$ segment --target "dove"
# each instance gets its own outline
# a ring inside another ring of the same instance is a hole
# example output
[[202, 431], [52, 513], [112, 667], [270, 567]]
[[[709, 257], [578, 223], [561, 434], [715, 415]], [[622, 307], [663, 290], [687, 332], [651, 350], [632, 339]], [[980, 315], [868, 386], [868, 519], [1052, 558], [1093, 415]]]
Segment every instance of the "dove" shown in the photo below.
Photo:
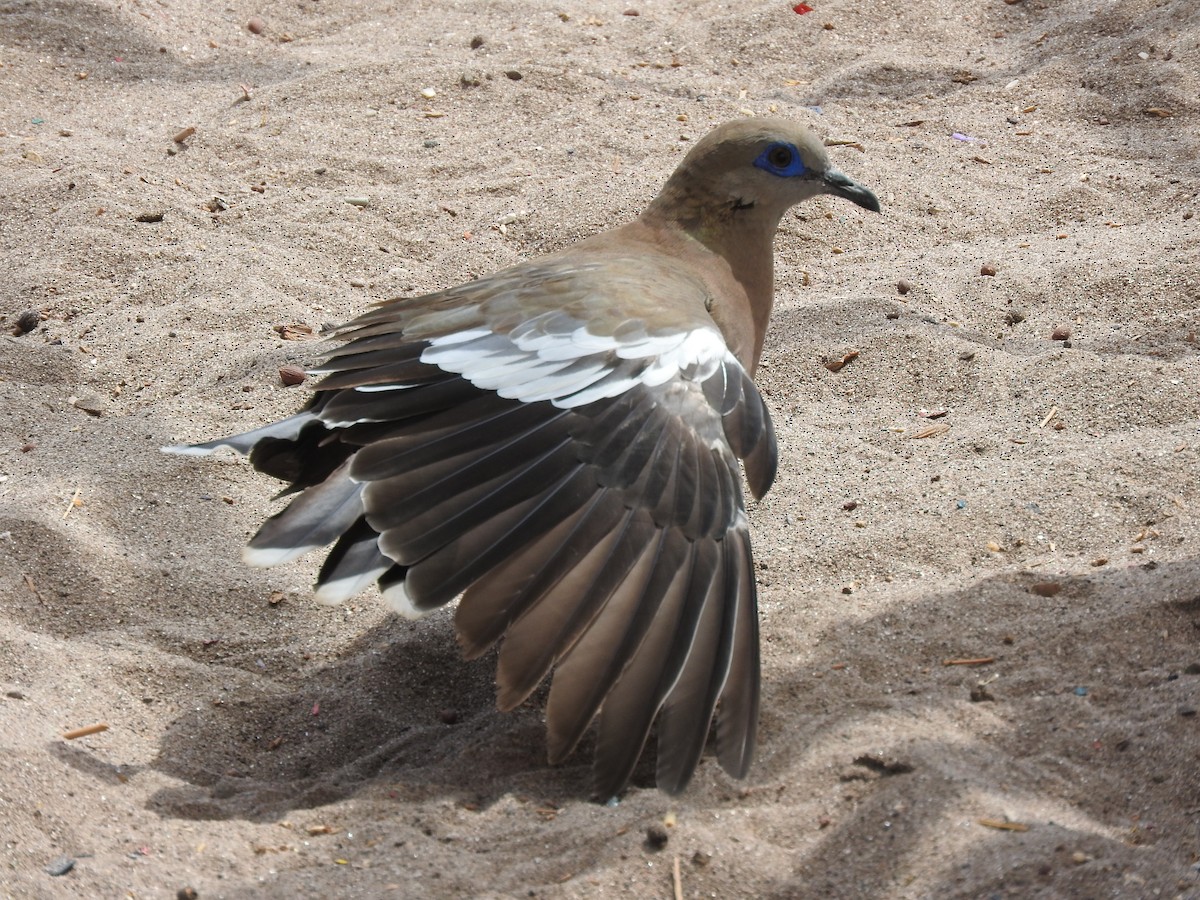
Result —
[[547, 255], [433, 294], [385, 300], [336, 330], [311, 399], [301, 412], [244, 434], [167, 450], [203, 455], [225, 447], [247, 455], [253, 467], [287, 483], [288, 506], [267, 520], [243, 551], [246, 564], [272, 567], [328, 546], [315, 589], [318, 600], [340, 603], [375, 583], [393, 609], [412, 617], [458, 601], [452, 620], [467, 659], [496, 648], [497, 705], [511, 711], [550, 676], [545, 715], [548, 761], [561, 763], [594, 726], [594, 797], [610, 799], [625, 790], [652, 731], [656, 731], [655, 784], [670, 795], [685, 790], [715, 729], [716, 761], [733, 778], [746, 778], [755, 750], [761, 681], [756, 588], [742, 478], [760, 500], [775, 480], [778, 452], [771, 416], [754, 383], [773, 305], [773, 239], [783, 213], [809, 198], [828, 194], [878, 213], [880, 203], [870, 190], [831, 166], [822, 142], [805, 127], [785, 120], [754, 118], [724, 123], [696, 142], [639, 219]]

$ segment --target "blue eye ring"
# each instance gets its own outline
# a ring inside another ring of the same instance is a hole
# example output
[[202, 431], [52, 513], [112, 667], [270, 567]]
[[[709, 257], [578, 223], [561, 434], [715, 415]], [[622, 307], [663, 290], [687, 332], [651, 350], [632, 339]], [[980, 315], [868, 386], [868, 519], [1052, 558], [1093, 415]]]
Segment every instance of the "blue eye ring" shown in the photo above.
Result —
[[755, 161], [754, 165], [772, 174], [783, 177], [795, 177], [805, 174], [806, 170], [799, 152], [795, 146], [789, 143], [777, 142], [768, 146]]

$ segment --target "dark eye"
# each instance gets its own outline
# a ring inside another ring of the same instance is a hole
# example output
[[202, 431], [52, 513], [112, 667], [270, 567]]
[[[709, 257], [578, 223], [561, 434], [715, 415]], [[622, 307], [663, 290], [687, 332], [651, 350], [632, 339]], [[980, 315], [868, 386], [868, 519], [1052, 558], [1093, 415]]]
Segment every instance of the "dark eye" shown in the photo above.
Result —
[[795, 145], [787, 142], [778, 141], [770, 144], [764, 148], [754, 162], [755, 166], [776, 177], [790, 178], [804, 176], [806, 172], [804, 163]]
[[786, 169], [792, 164], [794, 157], [793, 151], [789, 147], [782, 145], [777, 145], [769, 149], [768, 156], [768, 162], [774, 167], [781, 169]]

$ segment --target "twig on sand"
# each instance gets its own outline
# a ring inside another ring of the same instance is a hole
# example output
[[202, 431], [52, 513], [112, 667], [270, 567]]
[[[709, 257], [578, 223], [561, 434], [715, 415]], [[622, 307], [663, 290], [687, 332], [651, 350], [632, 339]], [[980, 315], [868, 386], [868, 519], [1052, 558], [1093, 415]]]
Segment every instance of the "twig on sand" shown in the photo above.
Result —
[[82, 727], [65, 732], [62, 737], [67, 740], [72, 740], [103, 732], [108, 730], [109, 726], [104, 723], [98, 723]]
[[27, 586], [41, 604], [45, 605], [45, 599], [37, 587], [31, 576], [23, 573], [22, 576]]
[[1005, 820], [1000, 820], [985, 818], [980, 818], [977, 823], [984, 826], [995, 829], [1017, 832], [1025, 832], [1029, 830], [1030, 826], [1026, 824], [1018, 822], [1012, 822]]
[[64, 520], [68, 517], [71, 511], [75, 508], [83, 505], [81, 499], [81, 488], [77, 487], [66, 510], [63, 515]]

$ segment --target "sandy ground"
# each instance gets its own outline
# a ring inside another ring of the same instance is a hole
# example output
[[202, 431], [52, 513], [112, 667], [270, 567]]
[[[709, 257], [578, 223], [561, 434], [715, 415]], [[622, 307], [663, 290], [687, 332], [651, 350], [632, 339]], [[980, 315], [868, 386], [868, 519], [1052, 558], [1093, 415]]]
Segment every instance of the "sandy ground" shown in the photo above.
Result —
[[[931, 0], [921, 3], [818, 2], [803, 16], [783, 2], [622, 3], [120, 0], [5, 0], [0, 5], [0, 742], [0, 897], [205, 897], [672, 897], [676, 860], [683, 897], [1200, 897], [1200, 135], [1200, 7], [1191, 0]], [[639, 212], [696, 137], [730, 117], [769, 112], [808, 122], [831, 141], [836, 163], [879, 193], [884, 215], [821, 199], [787, 217], [778, 238], [778, 305], [760, 377], [779, 430], [783, 467], [772, 494], [751, 510], [760, 575], [765, 685], [759, 759], [746, 783], [732, 782], [707, 758], [687, 794], [673, 801], [653, 789], [647, 765], [617, 808], [587, 803], [589, 748], [558, 769], [545, 766], [539, 695], [513, 715], [492, 709], [492, 659], [461, 663], [446, 613], [412, 624], [387, 616], [373, 594], [331, 610], [308, 595], [317, 559], [262, 572], [241, 567], [238, 549], [272, 505], [276, 485], [240, 460], [166, 457], [159, 445], [240, 431], [294, 410], [307, 388], [282, 386], [278, 367], [319, 358], [318, 339], [282, 340], [275, 326], [341, 322], [383, 296], [438, 289], [566, 244]], [[645, 831], [667, 817], [668, 845], [651, 850]], [[99, 721], [108, 731], [68, 742], [63, 732]], [[9, 337], [24, 310], [41, 313], [31, 332]], [[835, 374], [823, 362], [860, 352]]]

